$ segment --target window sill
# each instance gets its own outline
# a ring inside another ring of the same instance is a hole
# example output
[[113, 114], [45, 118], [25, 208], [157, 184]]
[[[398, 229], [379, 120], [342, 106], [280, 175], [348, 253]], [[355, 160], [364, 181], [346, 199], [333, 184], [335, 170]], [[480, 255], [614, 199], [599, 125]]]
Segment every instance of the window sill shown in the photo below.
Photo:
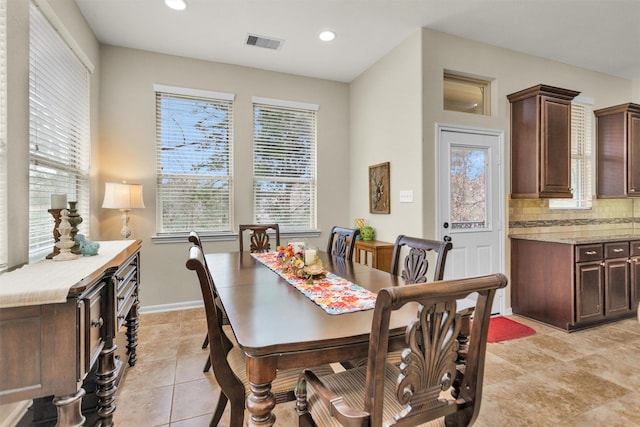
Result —
[[[156, 235], [151, 237], [151, 242], [155, 244], [178, 243], [183, 243], [188, 242], [189, 233], [169, 233]], [[219, 232], [217, 233], [198, 233], [200, 240], [204, 242], [213, 241], [233, 241], [238, 239], [238, 232]], [[305, 238], [318, 237], [322, 234], [320, 230], [308, 230], [304, 231], [280, 231], [281, 240], [284, 239], [296, 237], [303, 237]]]

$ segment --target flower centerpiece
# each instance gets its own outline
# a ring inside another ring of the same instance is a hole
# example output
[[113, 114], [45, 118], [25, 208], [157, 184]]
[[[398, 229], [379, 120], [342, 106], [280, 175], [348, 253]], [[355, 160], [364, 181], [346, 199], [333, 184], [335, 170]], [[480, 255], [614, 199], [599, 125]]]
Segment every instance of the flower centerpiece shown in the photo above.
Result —
[[278, 246], [277, 249], [278, 253], [277, 258], [282, 267], [282, 273], [286, 273], [303, 279], [312, 280], [314, 276], [324, 274], [321, 261], [315, 255], [312, 265], [305, 265], [305, 254], [301, 251], [296, 252], [292, 244], [288, 244], [287, 246]]

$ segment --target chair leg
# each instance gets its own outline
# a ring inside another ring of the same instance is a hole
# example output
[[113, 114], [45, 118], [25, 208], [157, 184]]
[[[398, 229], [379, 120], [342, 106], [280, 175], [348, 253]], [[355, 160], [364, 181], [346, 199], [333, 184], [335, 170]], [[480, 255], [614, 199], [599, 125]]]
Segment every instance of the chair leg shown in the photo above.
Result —
[[244, 414], [245, 404], [244, 400], [238, 402], [230, 401], [231, 408], [230, 427], [243, 427], [244, 421]]
[[221, 418], [225, 409], [228, 399], [226, 395], [221, 391], [220, 394], [216, 407], [216, 409], [211, 422], [209, 426], [214, 427], [218, 425]]
[[203, 367], [203, 372], [206, 373], [211, 369], [211, 360], [210, 356], [207, 356], [206, 362], [204, 368]]
[[205, 336], [205, 337], [204, 341], [202, 345], [202, 349], [206, 349], [209, 343], [209, 337], [207, 333]]

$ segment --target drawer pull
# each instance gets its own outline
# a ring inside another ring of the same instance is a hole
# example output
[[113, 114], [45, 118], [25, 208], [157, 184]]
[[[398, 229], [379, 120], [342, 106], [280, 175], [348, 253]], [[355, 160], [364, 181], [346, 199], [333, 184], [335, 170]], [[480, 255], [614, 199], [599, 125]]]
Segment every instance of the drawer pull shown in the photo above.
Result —
[[117, 299], [118, 301], [122, 301], [126, 298], [123, 296], [118, 296]]
[[595, 251], [586, 251], [585, 254], [588, 255], [595, 255], [599, 252]]
[[98, 320], [94, 320], [91, 322], [91, 326], [93, 327], [97, 327], [99, 328], [103, 326], [104, 322], [103, 318], [101, 316]]
[[613, 249], [614, 254], [615, 253], [619, 253], [624, 251], [624, 249], [620, 248], [617, 248]]

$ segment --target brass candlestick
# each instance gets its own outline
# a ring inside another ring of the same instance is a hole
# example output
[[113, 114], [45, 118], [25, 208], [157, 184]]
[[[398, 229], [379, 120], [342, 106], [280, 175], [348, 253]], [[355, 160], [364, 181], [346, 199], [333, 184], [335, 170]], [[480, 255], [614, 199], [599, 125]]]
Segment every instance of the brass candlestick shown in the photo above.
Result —
[[54, 243], [53, 252], [52, 252], [46, 256], [46, 259], [51, 259], [55, 256], [59, 254], [59, 248], [55, 245], [59, 242], [60, 236], [59, 227], [61, 220], [61, 209], [48, 209], [48, 212], [53, 216], [54, 220], [54, 226], [53, 231]]

